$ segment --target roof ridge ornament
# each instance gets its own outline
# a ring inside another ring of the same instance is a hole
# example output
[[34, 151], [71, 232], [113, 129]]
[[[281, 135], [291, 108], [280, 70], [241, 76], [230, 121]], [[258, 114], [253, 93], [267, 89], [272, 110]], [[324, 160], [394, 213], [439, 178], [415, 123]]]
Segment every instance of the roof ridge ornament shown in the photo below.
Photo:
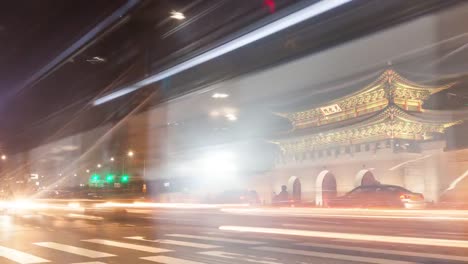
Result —
[[431, 95], [451, 87], [456, 83], [453, 82], [442, 85], [434, 85], [434, 86], [419, 84], [409, 80], [399, 74], [390, 64], [387, 69], [378, 71], [379, 76], [371, 82], [360, 89], [348, 95], [325, 102], [319, 104], [310, 109], [294, 112], [276, 113], [279, 115], [288, 118], [291, 122], [294, 128], [293, 130], [311, 127], [317, 127], [346, 120], [375, 112], [395, 104], [405, 112], [424, 112], [422, 106], [425, 100]]

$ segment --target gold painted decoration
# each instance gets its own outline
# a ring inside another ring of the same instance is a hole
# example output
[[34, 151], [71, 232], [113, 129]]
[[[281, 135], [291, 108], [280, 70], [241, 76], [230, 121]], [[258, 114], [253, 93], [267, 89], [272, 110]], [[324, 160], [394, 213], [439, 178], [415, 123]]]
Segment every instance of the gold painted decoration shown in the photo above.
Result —
[[332, 123], [379, 111], [393, 103], [408, 111], [419, 112], [423, 112], [422, 106], [425, 100], [431, 95], [451, 87], [456, 83], [450, 83], [439, 86], [430, 86], [417, 84], [403, 77], [393, 70], [389, 69], [381, 74], [375, 81], [358, 91], [346, 96], [308, 110], [289, 113], [280, 113], [279, 115], [287, 118], [292, 122], [294, 129], [298, 129], [321, 126]]

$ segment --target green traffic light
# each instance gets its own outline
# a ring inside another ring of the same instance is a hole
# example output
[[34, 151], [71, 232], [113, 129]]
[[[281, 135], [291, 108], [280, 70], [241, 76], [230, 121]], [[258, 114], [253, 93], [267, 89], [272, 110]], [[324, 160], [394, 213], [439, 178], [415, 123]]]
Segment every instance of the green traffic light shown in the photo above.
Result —
[[129, 176], [127, 175], [122, 175], [121, 180], [122, 183], [125, 183], [129, 181]]
[[91, 182], [98, 182], [100, 179], [100, 175], [96, 174], [93, 174], [91, 177]]
[[109, 173], [106, 177], [106, 181], [109, 183], [114, 182], [114, 175], [110, 174]]

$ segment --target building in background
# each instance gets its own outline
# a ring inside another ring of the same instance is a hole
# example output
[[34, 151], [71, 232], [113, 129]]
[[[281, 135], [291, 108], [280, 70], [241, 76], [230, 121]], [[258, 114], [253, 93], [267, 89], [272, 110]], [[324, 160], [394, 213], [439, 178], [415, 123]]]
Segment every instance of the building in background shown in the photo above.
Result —
[[282, 151], [276, 167], [268, 176], [268, 181], [272, 181], [274, 190], [279, 190], [281, 185], [287, 185], [292, 199], [314, 202], [317, 206], [326, 206], [328, 200], [361, 185], [368, 185], [378, 183], [393, 184], [403, 186], [415, 192], [423, 193], [427, 200], [436, 202], [443, 189], [458, 175], [462, 175], [467, 166], [463, 161], [457, 162], [456, 156], [466, 156], [466, 149], [446, 152], [446, 129], [460, 124], [468, 118], [467, 110], [424, 110], [424, 102], [432, 95], [455, 86], [455, 82], [438, 85], [424, 85], [413, 82], [405, 78], [392, 69], [387, 69], [367, 85], [348, 95], [299, 111], [293, 111], [279, 114], [292, 122], [293, 129], [279, 136], [274, 140]]

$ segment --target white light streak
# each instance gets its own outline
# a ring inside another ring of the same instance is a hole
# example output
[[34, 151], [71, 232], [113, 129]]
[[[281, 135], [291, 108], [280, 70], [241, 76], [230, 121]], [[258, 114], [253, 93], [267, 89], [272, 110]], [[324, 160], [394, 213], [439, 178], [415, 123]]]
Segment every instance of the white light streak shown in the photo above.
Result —
[[182, 20], [186, 18], [184, 14], [182, 12], [172, 11], [171, 14], [170, 18], [173, 18], [178, 20]]
[[144, 79], [134, 84], [104, 96], [95, 100], [93, 104], [96, 106], [110, 101], [139, 89], [145, 86], [169, 77], [198, 65], [213, 59], [249, 44], [309, 19], [352, 1], [353, 0], [329, 0], [318, 2], [290, 14], [271, 23], [257, 29], [208, 51], [175, 66]]
[[220, 226], [219, 229], [226, 231], [250, 232], [257, 233], [261, 233], [298, 236], [307, 237], [330, 238], [345, 240], [367, 241], [387, 243], [408, 244], [416, 245], [450, 247], [468, 248], [468, 240], [462, 240], [441, 239], [429, 238], [414, 237], [392, 236], [377, 235], [363, 234], [345, 233], [316, 231], [308, 230], [289, 229], [271, 228], [257, 227], [239, 226]]

